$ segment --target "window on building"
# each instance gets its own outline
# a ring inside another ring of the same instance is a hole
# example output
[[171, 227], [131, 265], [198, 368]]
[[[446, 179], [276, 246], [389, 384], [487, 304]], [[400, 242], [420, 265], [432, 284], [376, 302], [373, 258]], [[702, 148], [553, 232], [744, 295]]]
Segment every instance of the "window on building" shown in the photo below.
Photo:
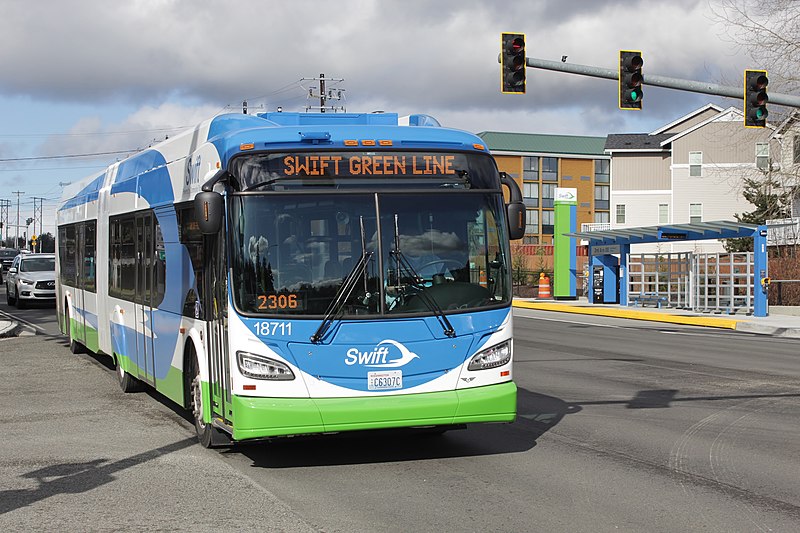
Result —
[[610, 160], [603, 159], [601, 160], [595, 160], [595, 183], [610, 183]]
[[756, 167], [761, 170], [769, 170], [769, 143], [756, 143]]
[[539, 183], [530, 181], [529, 182], [526, 178], [523, 182], [523, 199], [525, 204], [530, 207], [538, 207], [539, 203]]
[[610, 214], [611, 213], [603, 211], [605, 212], [595, 212], [594, 215], [594, 222], [597, 223], [603, 223], [607, 224], [610, 223]]
[[554, 207], [555, 188], [556, 190], [557, 185], [555, 184], [542, 183], [542, 206], [548, 208]]
[[608, 186], [600, 185], [595, 185], [594, 190], [595, 209], [609, 209], [609, 201], [610, 189]]
[[522, 158], [523, 166], [523, 180], [539, 181], [539, 158], [531, 156], [526, 156]]
[[558, 181], [558, 159], [551, 157], [545, 157], [541, 158], [542, 166], [542, 181]]
[[702, 152], [689, 152], [689, 177], [702, 177]]
[[795, 135], [793, 141], [793, 164], [800, 164], [800, 135]]
[[669, 224], [669, 204], [659, 204], [658, 209], [658, 224]]
[[539, 211], [536, 209], [526, 209], [526, 228], [524, 240], [524, 244], [538, 244], [539, 224]]
[[542, 219], [541, 234], [554, 235], [554, 211], [543, 210], [542, 213]]
[[626, 224], [626, 206], [623, 204], [616, 204], [616, 224]]
[[694, 203], [690, 205], [690, 223], [698, 223], [702, 222], [702, 203]]

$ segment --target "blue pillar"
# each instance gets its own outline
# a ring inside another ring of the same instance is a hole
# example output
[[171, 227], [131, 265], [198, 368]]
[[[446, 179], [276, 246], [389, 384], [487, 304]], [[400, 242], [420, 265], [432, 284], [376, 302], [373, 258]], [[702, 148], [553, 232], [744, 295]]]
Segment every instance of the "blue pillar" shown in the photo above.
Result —
[[627, 285], [628, 279], [628, 255], [630, 252], [630, 244], [622, 244], [620, 247], [620, 267], [619, 271], [620, 281], [620, 305], [627, 306], [628, 294], [628, 289]]
[[753, 235], [754, 243], [754, 301], [754, 316], [759, 317], [766, 317], [768, 314], [768, 301], [767, 288], [762, 282], [762, 280], [769, 277], [768, 270], [767, 239], [767, 225], [762, 225], [757, 228]]

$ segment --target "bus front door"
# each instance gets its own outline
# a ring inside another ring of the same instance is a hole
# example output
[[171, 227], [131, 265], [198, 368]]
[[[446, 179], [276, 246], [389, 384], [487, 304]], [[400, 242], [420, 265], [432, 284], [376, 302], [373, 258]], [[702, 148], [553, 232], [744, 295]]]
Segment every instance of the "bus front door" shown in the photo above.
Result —
[[136, 267], [136, 286], [135, 309], [137, 361], [138, 371], [138, 379], [155, 386], [153, 342], [153, 320], [152, 297], [154, 290], [155, 236], [153, 215], [149, 213], [136, 217], [136, 256], [138, 260]]
[[206, 277], [206, 303], [208, 326], [208, 362], [211, 396], [212, 418], [221, 420], [227, 425], [231, 424], [230, 407], [231, 397], [230, 368], [227, 327], [228, 300], [227, 279], [227, 254], [225, 250], [225, 233], [223, 229], [217, 236], [204, 236], [206, 253], [204, 254]]

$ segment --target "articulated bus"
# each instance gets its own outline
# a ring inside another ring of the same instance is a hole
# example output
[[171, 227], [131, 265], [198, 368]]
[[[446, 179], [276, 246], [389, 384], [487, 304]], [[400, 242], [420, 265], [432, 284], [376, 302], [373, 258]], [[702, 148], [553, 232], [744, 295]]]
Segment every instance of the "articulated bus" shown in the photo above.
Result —
[[192, 412], [200, 442], [207, 447], [254, 439], [384, 428], [424, 428], [435, 433], [477, 422], [511, 422], [516, 417], [516, 387], [512, 379], [512, 332], [509, 240], [522, 238], [525, 211], [518, 185], [498, 169], [479, 137], [443, 127], [427, 115], [303, 113], [223, 114], [126, 159], [67, 188], [57, 211], [57, 310], [61, 329], [74, 353], [85, 349], [112, 357], [122, 389], [128, 393], [149, 386]]

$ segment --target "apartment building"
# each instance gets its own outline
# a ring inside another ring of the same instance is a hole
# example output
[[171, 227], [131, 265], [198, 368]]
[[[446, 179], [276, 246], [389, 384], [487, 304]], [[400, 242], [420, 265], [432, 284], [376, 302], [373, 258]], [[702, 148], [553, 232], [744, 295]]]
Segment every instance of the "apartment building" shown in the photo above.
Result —
[[572, 136], [498, 132], [482, 132], [477, 134], [482, 138], [495, 159], [499, 169], [514, 178], [522, 191], [527, 210], [527, 228], [523, 243], [534, 245], [552, 245], [554, 226], [554, 200], [556, 187], [577, 188], [577, 226], [588, 223], [609, 223], [611, 219], [610, 203], [611, 193], [610, 154], [605, 151], [607, 137]]
[[[604, 152], [611, 157], [611, 229], [736, 219], [734, 214], [752, 211], [753, 207], [742, 195], [745, 177], [761, 177], [774, 170], [773, 153], [778, 142], [773, 135], [774, 128], [744, 128], [742, 111], [732, 107], [727, 109], [708, 104], [650, 133], [636, 134], [611, 134], [607, 136]], [[693, 251], [710, 253], [723, 251], [721, 240], [633, 246], [632, 251], [645, 253]]]

